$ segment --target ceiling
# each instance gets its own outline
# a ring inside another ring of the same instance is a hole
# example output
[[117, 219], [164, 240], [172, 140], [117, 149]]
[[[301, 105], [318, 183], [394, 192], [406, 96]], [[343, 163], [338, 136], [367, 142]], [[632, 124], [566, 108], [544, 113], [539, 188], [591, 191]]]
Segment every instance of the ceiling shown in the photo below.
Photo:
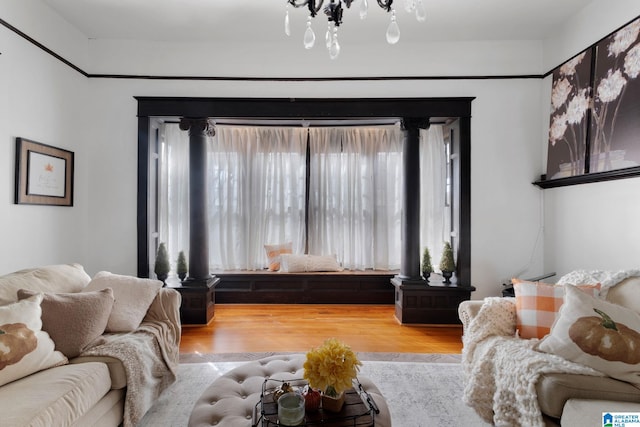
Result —
[[[275, 42], [285, 40], [284, 29], [286, 0], [42, 0], [88, 38], [189, 42]], [[470, 40], [542, 40], [554, 34], [570, 18], [591, 2], [591, 0], [423, 0], [427, 11], [427, 22], [421, 24], [412, 16], [404, 11], [404, 0], [396, 0], [397, 17], [401, 30], [401, 42], [457, 41]], [[358, 7], [360, 0], [356, 0], [350, 9], [345, 10], [340, 35], [351, 42], [382, 41], [390, 16], [377, 6], [376, 0], [369, 0], [369, 14], [365, 21], [359, 20]], [[293, 37], [302, 37], [308, 10], [289, 7]], [[326, 18], [321, 14], [313, 23], [317, 34], [323, 34], [326, 27]]]

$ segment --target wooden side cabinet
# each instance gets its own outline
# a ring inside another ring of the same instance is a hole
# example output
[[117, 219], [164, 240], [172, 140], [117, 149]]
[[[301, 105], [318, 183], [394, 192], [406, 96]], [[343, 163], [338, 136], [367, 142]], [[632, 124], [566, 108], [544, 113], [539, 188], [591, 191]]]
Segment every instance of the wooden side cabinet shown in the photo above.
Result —
[[181, 294], [182, 300], [180, 310], [180, 316], [182, 324], [206, 325], [214, 317], [215, 305], [215, 287], [220, 281], [218, 277], [213, 277], [204, 283], [190, 285], [188, 281], [182, 283], [171, 287], [176, 290]]
[[460, 324], [458, 313], [458, 307], [461, 302], [470, 299], [471, 292], [476, 289], [471, 286], [463, 286], [452, 284], [420, 282], [405, 282], [394, 277], [391, 281], [395, 288], [395, 316], [400, 323], [405, 324]]

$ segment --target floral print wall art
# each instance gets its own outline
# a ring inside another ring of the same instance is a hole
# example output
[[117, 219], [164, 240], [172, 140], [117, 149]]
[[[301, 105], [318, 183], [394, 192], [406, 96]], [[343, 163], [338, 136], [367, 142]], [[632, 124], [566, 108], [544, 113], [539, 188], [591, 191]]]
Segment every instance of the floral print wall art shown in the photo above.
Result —
[[590, 139], [590, 172], [602, 172], [636, 166], [640, 165], [640, 81], [638, 77], [640, 73], [640, 18], [605, 39], [596, 45], [595, 74]]
[[640, 56], [640, 17], [568, 61], [553, 71], [547, 171], [547, 179], [555, 179], [640, 166]]
[[550, 125], [547, 176], [552, 179], [579, 175], [585, 173], [585, 160], [589, 109], [591, 89], [591, 66], [592, 50], [587, 50], [573, 58], [555, 70], [553, 74], [553, 83], [551, 101], [551, 120]]

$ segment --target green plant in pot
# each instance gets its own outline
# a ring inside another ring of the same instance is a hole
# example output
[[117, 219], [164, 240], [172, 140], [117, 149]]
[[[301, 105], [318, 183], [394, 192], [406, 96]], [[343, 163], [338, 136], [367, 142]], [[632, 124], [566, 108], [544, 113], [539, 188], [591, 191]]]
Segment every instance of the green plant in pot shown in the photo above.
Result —
[[431, 262], [431, 258], [429, 250], [427, 247], [425, 247], [423, 253], [421, 265], [421, 270], [424, 278], [428, 283], [430, 275], [433, 271], [433, 267]]
[[445, 283], [449, 284], [454, 271], [455, 271], [455, 265], [452, 248], [449, 242], [445, 242], [443, 250], [442, 256], [439, 267], [441, 271]]
[[184, 251], [180, 251], [178, 256], [177, 263], [177, 274], [181, 281], [184, 281], [187, 275], [188, 269], [188, 267]]
[[164, 283], [168, 276], [170, 270], [170, 266], [167, 249], [165, 243], [160, 243], [157, 250], [154, 268], [154, 272], [159, 280], [160, 280]]

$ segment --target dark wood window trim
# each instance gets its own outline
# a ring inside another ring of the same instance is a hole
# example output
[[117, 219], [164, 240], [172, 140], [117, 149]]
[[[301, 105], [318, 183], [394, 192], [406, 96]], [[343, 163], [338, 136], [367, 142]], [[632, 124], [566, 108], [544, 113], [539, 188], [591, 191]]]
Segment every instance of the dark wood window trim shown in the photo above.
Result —
[[472, 97], [448, 98], [382, 98], [360, 99], [338, 98], [325, 99], [317, 98], [193, 98], [171, 97], [135, 97], [138, 102], [138, 215], [137, 219], [138, 231], [138, 277], [149, 277], [148, 211], [149, 173], [148, 163], [150, 146], [149, 124], [152, 117], [226, 118], [285, 119], [289, 118], [304, 119], [347, 119], [396, 118], [400, 120], [413, 118], [456, 117], [460, 120], [460, 166], [460, 238], [457, 258], [458, 262], [457, 273], [459, 284], [471, 285], [471, 153], [470, 126]]

